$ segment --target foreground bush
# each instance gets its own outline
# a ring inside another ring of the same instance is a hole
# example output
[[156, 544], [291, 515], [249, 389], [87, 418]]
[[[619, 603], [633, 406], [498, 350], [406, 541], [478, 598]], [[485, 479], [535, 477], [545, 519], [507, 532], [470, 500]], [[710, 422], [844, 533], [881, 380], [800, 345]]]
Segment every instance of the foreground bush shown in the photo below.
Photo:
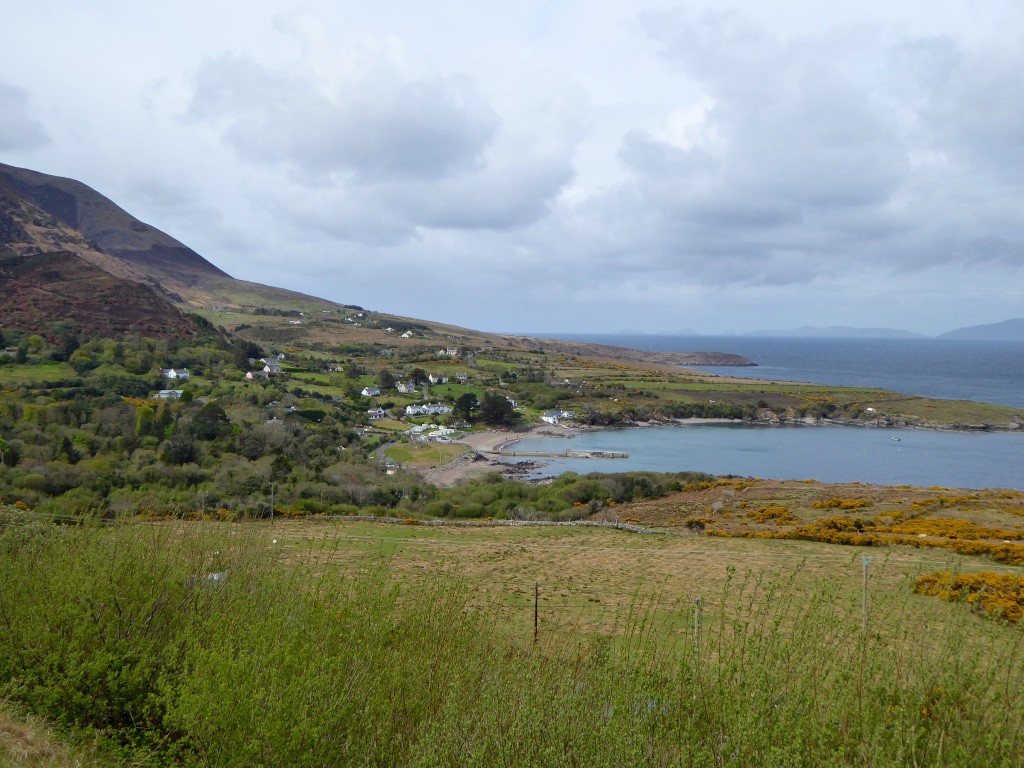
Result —
[[831, 583], [805, 595], [785, 583], [729, 582], [722, 593], [707, 600], [704, 626], [697, 632], [688, 613], [674, 626], [654, 630], [651, 608], [640, 602], [611, 637], [583, 640], [569, 632], [546, 631], [537, 646], [504, 635], [498, 613], [480, 604], [469, 582], [442, 574], [402, 584], [382, 565], [354, 575], [334, 566], [338, 553], [328, 549], [302, 557], [273, 543], [271, 526], [160, 524], [54, 527], [7, 515], [0, 520], [0, 692], [53, 722], [102, 734], [134, 763], [227, 766], [875, 765], [1018, 765], [1022, 751], [1020, 631], [957, 613], [941, 603], [874, 605], [871, 619], [887, 633], [861, 632], [859, 606]]

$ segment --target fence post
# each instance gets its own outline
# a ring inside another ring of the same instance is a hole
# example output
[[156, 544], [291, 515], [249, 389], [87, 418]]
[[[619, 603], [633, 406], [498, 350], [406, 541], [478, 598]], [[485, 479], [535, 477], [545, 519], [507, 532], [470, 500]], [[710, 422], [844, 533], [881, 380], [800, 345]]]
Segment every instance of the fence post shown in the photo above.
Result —
[[534, 643], [538, 642], [539, 624], [539, 583], [535, 580], [534, 620]]
[[862, 622], [862, 631], [866, 634], [868, 621], [868, 568], [872, 558], [869, 556], [862, 557], [863, 567], [863, 584], [862, 605], [863, 609]]
[[702, 601], [700, 597], [697, 597], [694, 605], [694, 649], [696, 657], [699, 661], [701, 650], [701, 639]]

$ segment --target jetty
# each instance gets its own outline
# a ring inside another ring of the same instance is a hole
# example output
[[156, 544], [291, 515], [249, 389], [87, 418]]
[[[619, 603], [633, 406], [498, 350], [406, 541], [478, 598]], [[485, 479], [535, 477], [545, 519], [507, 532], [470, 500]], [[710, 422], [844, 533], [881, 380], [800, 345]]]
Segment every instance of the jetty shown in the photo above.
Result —
[[501, 457], [570, 458], [586, 459], [597, 458], [629, 458], [629, 453], [620, 451], [593, 450], [534, 451], [499, 450], [487, 452]]

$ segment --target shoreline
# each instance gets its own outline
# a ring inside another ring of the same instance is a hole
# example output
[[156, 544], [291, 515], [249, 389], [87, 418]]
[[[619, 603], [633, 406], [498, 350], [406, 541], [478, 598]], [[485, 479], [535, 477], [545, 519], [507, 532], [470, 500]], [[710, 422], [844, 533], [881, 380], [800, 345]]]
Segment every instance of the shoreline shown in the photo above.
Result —
[[450, 487], [465, 479], [493, 472], [508, 476], [514, 476], [544, 463], [532, 461], [511, 462], [501, 458], [504, 451], [519, 442], [535, 437], [552, 437], [570, 439], [589, 432], [641, 428], [714, 425], [748, 425], [754, 427], [857, 427], [869, 429], [916, 429], [928, 431], [963, 432], [1024, 432], [1023, 424], [1003, 425], [980, 424], [976, 425], [950, 424], [928, 425], [899, 421], [891, 423], [882, 423], [835, 419], [761, 419], [753, 421], [721, 418], [692, 418], [623, 423], [597, 426], [533, 424], [519, 431], [489, 429], [465, 435], [458, 443], [467, 446], [468, 451], [446, 465], [421, 471], [423, 478], [440, 487]]

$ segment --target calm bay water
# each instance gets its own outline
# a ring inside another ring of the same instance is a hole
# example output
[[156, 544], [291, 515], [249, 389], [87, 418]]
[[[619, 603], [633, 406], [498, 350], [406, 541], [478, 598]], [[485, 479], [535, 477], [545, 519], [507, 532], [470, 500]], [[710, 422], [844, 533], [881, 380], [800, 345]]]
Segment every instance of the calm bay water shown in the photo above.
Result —
[[[694, 471], [770, 478], [974, 488], [998, 487], [1024, 489], [1024, 433], [964, 433], [843, 427], [780, 427], [733, 425], [695, 425], [590, 432], [572, 440], [535, 438], [516, 443], [516, 449], [546, 451], [602, 449], [629, 452], [630, 459], [551, 459], [536, 476], [548, 476], [567, 471]], [[937, 398], [974, 400], [1024, 408], [1024, 342], [976, 342], [930, 339], [805, 339], [720, 336], [576, 335], [565, 338], [654, 351], [711, 351], [736, 353], [754, 361], [758, 367], [702, 368], [706, 371], [731, 376], [877, 388]]]
[[921, 430], [847, 427], [712, 425], [697, 425], [635, 428], [586, 432], [575, 438], [530, 438], [516, 443], [513, 449], [527, 451], [598, 450], [629, 452], [629, 459], [544, 459], [545, 465], [535, 476], [552, 476], [562, 472], [691, 471], [780, 479], [814, 479], [826, 482], [862, 482], [879, 484], [981, 488], [998, 487], [1024, 489], [1024, 433], [958, 433]]

